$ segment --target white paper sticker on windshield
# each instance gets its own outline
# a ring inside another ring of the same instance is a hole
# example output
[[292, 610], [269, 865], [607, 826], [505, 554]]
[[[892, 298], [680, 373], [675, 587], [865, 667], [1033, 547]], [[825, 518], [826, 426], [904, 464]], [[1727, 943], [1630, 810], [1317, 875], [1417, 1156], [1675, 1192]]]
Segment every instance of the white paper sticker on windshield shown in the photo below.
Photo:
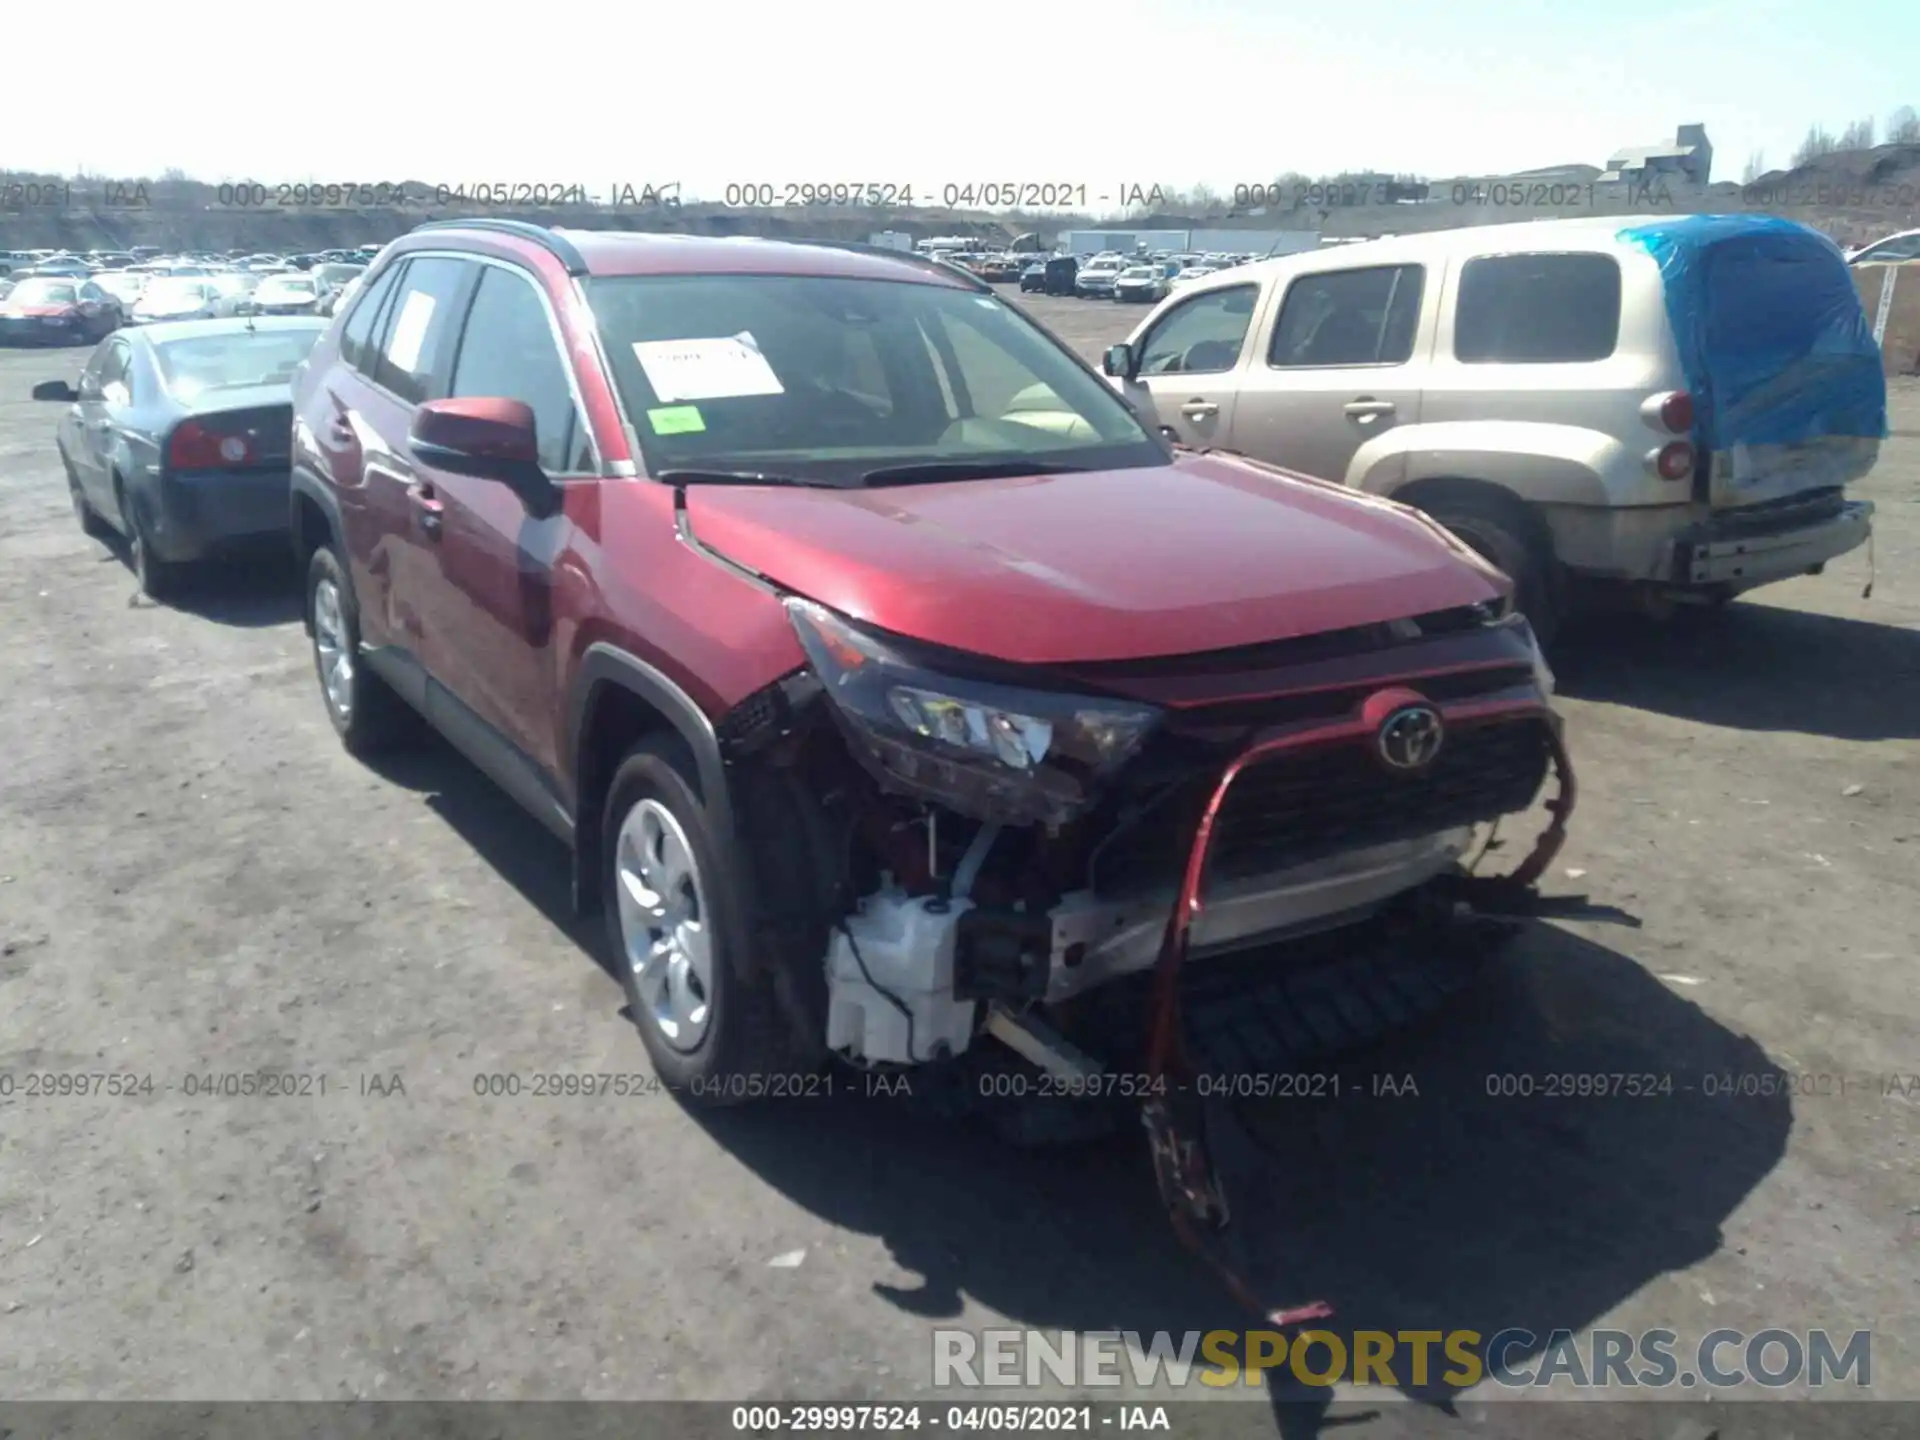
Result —
[[436, 303], [433, 295], [420, 291], [413, 291], [408, 294], [387, 347], [388, 357], [395, 366], [409, 373], [417, 373], [425, 337]]
[[783, 394], [783, 387], [749, 331], [726, 337], [636, 342], [631, 347], [661, 405], [725, 398]]

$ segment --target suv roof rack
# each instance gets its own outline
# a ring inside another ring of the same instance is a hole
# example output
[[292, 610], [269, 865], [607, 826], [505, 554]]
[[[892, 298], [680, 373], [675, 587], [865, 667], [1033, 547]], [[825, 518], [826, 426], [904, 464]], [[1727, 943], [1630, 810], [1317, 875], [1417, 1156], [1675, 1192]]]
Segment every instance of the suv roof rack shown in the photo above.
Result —
[[972, 272], [961, 267], [921, 255], [917, 252], [899, 250], [870, 243], [811, 238], [783, 239], [781, 243], [805, 245], [836, 249], [853, 253], [872, 255], [904, 262], [924, 271], [947, 277], [955, 277], [965, 280], [977, 291], [990, 294], [994, 293], [990, 285]]
[[530, 222], [490, 217], [427, 221], [415, 226], [410, 233], [443, 229], [467, 229], [510, 235], [540, 245], [561, 262], [571, 276], [581, 276], [589, 273], [589, 266], [581, 253], [572, 242], [554, 230]]

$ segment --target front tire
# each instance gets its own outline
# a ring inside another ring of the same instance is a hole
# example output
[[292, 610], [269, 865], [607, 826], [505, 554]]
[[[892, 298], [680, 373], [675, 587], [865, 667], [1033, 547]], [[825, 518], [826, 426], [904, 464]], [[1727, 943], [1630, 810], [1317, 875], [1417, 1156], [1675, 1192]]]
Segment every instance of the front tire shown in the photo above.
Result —
[[723, 896], [741, 892], [746, 876], [725, 874], [704, 802], [690, 777], [697, 773], [691, 754], [677, 736], [653, 736], [633, 746], [612, 778], [602, 819], [602, 892], [611, 948], [630, 1014], [660, 1078], [689, 1104], [721, 1107], [782, 1092], [776, 1079], [808, 1069], [767, 973], [743, 974], [739, 963], [747, 955], [744, 911], [728, 905]]
[[356, 604], [342, 565], [330, 548], [316, 550], [307, 573], [306, 616], [312, 640], [315, 667], [328, 717], [347, 752], [360, 758], [393, 748], [417, 736], [422, 725], [418, 714], [362, 661]]
[[73, 467], [63, 454], [62, 461], [75, 517], [83, 533], [91, 539], [104, 540], [112, 533], [112, 528], [94, 509], [85, 496]]
[[1428, 513], [1513, 580], [1515, 607], [1527, 618], [1541, 647], [1549, 644], [1559, 627], [1562, 610], [1550, 544], [1534, 516], [1518, 502], [1478, 496], [1445, 499], [1427, 508]]

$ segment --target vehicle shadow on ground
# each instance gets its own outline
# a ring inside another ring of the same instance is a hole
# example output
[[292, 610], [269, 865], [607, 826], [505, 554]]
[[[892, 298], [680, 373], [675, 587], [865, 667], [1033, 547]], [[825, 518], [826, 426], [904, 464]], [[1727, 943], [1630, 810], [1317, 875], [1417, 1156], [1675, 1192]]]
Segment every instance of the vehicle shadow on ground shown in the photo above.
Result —
[[[199, 619], [236, 628], [266, 628], [298, 622], [302, 617], [303, 596], [292, 559], [274, 553], [226, 558], [192, 570], [174, 582], [166, 594], [166, 605]], [[110, 559], [127, 569], [127, 583], [137, 605], [156, 603], [139, 596], [124, 545], [118, 545]]]
[[1561, 691], [1572, 698], [1617, 704], [1733, 729], [1800, 732], [1856, 741], [1920, 737], [1920, 633], [1902, 627], [1738, 601], [1719, 612], [1679, 615], [1665, 627], [1631, 619], [1571, 627], [1552, 658]]
[[[1738, 1101], [1703, 1095], [1701, 1076], [1769, 1071], [1767, 1056], [1612, 949], [1542, 926], [1499, 962], [1480, 989], [1419, 1027], [1341, 1063], [1341, 1098], [1254, 1102], [1212, 1116], [1212, 1138], [1234, 1211], [1227, 1254], [1265, 1306], [1330, 1302], [1332, 1331], [1473, 1330], [1484, 1339], [1518, 1326], [1541, 1338], [1589, 1325], [1656, 1277], [1716, 1251], [1722, 1222], [1782, 1157], [1792, 1120], [1786, 1098]], [[957, 1317], [969, 1298], [1026, 1328], [1140, 1332], [1260, 1327], [1177, 1242], [1160, 1208], [1138, 1132], [1092, 1147], [1017, 1153], [990, 1136], [925, 1125], [904, 1106], [869, 1103], [714, 1114], [707, 1127], [770, 1184], [835, 1224], [884, 1237], [899, 1263], [925, 1277], [917, 1291], [874, 1290], [923, 1318]], [[1331, 1426], [1325, 1390], [1274, 1371], [1266, 1377], [1278, 1432], [1292, 1440]], [[1390, 1372], [1409, 1397], [1445, 1407], [1447, 1362], [1436, 1349], [1426, 1387], [1416, 1386], [1404, 1348]], [[1546, 1099], [1553, 1075], [1621, 1076], [1605, 1083], [1652, 1093]], [[1525, 1369], [1525, 1343], [1506, 1351], [1508, 1365]], [[1330, 1352], [1314, 1351], [1309, 1373], [1325, 1371]]]
[[[1211, 1133], [1234, 1212], [1229, 1255], [1265, 1305], [1329, 1301], [1334, 1331], [1473, 1330], [1485, 1339], [1516, 1326], [1541, 1337], [1588, 1326], [1655, 1278], [1715, 1252], [1727, 1217], [1781, 1159], [1793, 1120], [1789, 1100], [1719, 1098], [1702, 1078], [1772, 1071], [1767, 1055], [1616, 951], [1554, 927], [1537, 925], [1491, 965], [1483, 983], [1427, 1021], [1340, 1062], [1340, 1098], [1251, 1102], [1210, 1115]], [[1052, 1149], [1015, 1150], [980, 1121], [951, 1121], [921, 1101], [862, 1093], [870, 1087], [842, 1070], [832, 1100], [773, 1101], [696, 1115], [700, 1125], [770, 1186], [833, 1225], [881, 1239], [915, 1284], [873, 1280], [874, 1296], [921, 1321], [960, 1323], [970, 1303], [1040, 1331], [1182, 1333], [1260, 1326], [1177, 1241], [1157, 1199], [1142, 1133], [1128, 1122], [1106, 1140]], [[605, 969], [599, 922], [572, 920], [567, 854], [449, 748], [434, 743], [380, 760], [379, 773], [415, 791], [504, 878]], [[1269, 1405], [1234, 1412], [1289, 1440], [1330, 1434], [1359, 1417], [1330, 1415], [1326, 1391], [1275, 1371], [1261, 1377]], [[1436, 1348], [1426, 1387], [1416, 1385], [1403, 1347], [1389, 1364], [1395, 1387], [1424, 1404], [1381, 1404], [1383, 1435], [1448, 1406], [1447, 1360]], [[1611, 1094], [1547, 1098], [1552, 1076], [1604, 1077]], [[1518, 1344], [1505, 1357], [1521, 1370], [1538, 1349]], [[1019, 1398], [1011, 1391], [983, 1391], [970, 1399]]]

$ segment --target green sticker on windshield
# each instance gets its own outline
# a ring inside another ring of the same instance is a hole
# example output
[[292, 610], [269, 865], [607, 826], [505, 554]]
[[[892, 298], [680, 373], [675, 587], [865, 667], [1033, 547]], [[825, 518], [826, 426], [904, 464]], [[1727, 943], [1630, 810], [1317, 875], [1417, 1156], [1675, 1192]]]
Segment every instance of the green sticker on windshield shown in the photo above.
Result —
[[662, 435], [671, 435], [705, 431], [704, 419], [696, 406], [683, 405], [649, 409], [648, 418], [654, 433]]

